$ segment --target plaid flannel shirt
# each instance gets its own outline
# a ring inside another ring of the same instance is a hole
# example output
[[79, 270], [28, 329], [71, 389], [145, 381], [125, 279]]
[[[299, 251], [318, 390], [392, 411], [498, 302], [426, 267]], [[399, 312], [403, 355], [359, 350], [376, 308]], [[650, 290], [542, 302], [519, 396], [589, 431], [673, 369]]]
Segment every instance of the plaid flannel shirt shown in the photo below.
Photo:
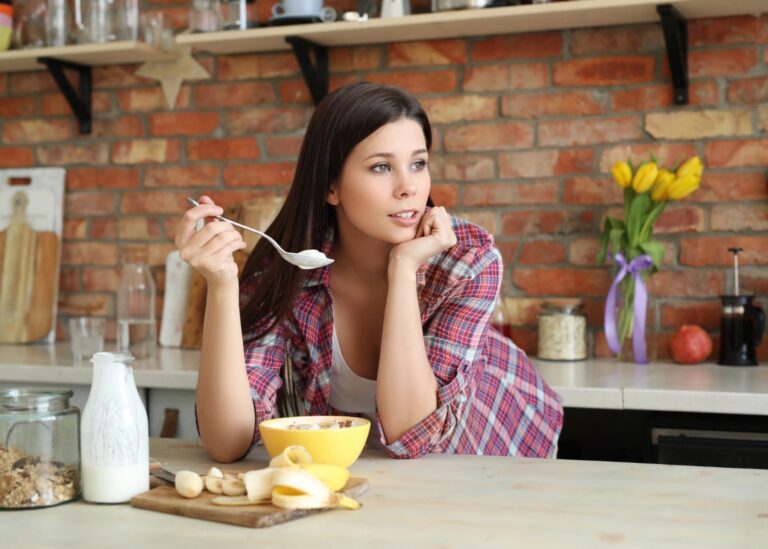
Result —
[[[457, 218], [451, 218], [458, 244], [424, 263], [417, 272], [417, 289], [427, 355], [438, 384], [437, 409], [384, 449], [394, 458], [414, 458], [430, 452], [541, 457], [552, 457], [564, 420], [559, 397], [542, 379], [521, 349], [490, 326], [490, 318], [500, 286], [502, 262], [491, 235], [481, 228]], [[245, 346], [245, 359], [255, 410], [256, 424], [275, 415], [277, 392], [281, 385], [280, 371], [288, 356], [292, 361], [294, 383], [303, 415], [343, 414], [329, 405], [333, 319], [329, 266], [308, 272], [293, 307], [292, 313], [269, 333]], [[241, 301], [249, 298], [257, 281], [256, 277], [241, 287]], [[329, 238], [321, 249], [328, 253], [333, 243]], [[377, 424], [381, 441], [385, 444], [379, 417]], [[254, 443], [260, 435], [256, 427]]]

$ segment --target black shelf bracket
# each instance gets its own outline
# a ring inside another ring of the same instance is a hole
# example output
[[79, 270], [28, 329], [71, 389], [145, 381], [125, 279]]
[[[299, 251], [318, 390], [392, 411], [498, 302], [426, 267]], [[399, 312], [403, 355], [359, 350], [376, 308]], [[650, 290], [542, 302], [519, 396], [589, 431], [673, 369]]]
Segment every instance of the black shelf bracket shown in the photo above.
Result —
[[668, 59], [673, 84], [674, 96], [674, 103], [678, 105], [688, 104], [689, 100], [688, 48], [687, 39], [687, 21], [677, 10], [674, 6], [667, 4], [659, 4], [656, 8], [661, 19], [661, 23], [665, 39]]
[[[39, 57], [38, 62], [45, 64], [78, 121], [80, 134], [89, 134], [92, 130], [92, 74], [90, 66], [83, 65], [48, 57]], [[76, 91], [67, 77], [64, 73], [64, 69], [75, 70], [78, 74], [78, 90]]]
[[[309, 91], [316, 106], [328, 93], [329, 81], [328, 48], [297, 36], [286, 36], [286, 41], [292, 46], [294, 54], [299, 64]], [[315, 59], [313, 64], [309, 51], [313, 51]]]

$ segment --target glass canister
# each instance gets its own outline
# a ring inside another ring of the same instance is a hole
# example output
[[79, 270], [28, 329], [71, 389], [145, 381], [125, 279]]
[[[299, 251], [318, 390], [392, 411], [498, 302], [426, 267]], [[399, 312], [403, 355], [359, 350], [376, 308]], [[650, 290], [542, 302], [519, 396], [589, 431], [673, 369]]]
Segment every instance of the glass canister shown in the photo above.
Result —
[[567, 361], [586, 360], [588, 352], [586, 323], [586, 316], [581, 303], [564, 304], [551, 302], [544, 302], [538, 316], [538, 358], [544, 360]]
[[52, 506], [75, 499], [80, 493], [79, 408], [70, 405], [69, 399], [73, 396], [72, 390], [41, 388], [14, 388], [0, 390], [0, 509], [16, 509]]

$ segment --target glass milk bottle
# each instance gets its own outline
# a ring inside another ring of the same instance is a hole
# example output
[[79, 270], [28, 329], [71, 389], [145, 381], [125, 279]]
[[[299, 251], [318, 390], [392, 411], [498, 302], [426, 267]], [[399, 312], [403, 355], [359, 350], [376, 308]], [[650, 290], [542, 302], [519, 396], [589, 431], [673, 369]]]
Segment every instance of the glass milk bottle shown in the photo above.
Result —
[[93, 355], [93, 379], [88, 399], [83, 411], [81, 426], [81, 461], [83, 497], [86, 501], [97, 503], [112, 503], [127, 502], [134, 496], [149, 490], [149, 445], [147, 413], [139, 396], [133, 377], [133, 357], [128, 353], [113, 353], [104, 352]]
[[136, 360], [152, 359], [156, 355], [157, 345], [157, 334], [155, 312], [156, 291], [150, 268], [145, 262], [146, 254], [142, 249], [129, 248], [125, 251], [123, 269], [117, 296], [117, 350], [131, 353]]

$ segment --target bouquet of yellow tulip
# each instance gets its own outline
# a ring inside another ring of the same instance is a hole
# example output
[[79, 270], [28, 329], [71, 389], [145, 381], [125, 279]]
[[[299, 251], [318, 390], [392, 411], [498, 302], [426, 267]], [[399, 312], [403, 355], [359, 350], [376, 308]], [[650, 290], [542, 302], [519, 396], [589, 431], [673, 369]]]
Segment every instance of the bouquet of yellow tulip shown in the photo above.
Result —
[[[659, 167], [655, 158], [651, 155], [651, 160], [642, 164], [636, 170], [630, 162], [619, 161], [610, 169], [617, 184], [624, 189], [624, 220], [608, 216], [604, 219], [598, 262], [604, 262], [609, 248], [619, 269], [608, 295], [605, 312], [605, 331], [609, 346], [615, 354], [619, 354], [623, 342], [632, 334], [634, 355], [636, 362], [647, 362], [644, 333], [647, 297], [644, 281], [648, 274], [657, 271], [663, 259], [664, 247], [662, 243], [652, 239], [653, 225], [664, 210], [669, 201], [682, 199], [698, 189], [704, 167], [698, 155], [690, 158], [674, 170]], [[617, 293], [620, 288], [623, 299], [620, 308], [618, 327], [616, 323]]]

